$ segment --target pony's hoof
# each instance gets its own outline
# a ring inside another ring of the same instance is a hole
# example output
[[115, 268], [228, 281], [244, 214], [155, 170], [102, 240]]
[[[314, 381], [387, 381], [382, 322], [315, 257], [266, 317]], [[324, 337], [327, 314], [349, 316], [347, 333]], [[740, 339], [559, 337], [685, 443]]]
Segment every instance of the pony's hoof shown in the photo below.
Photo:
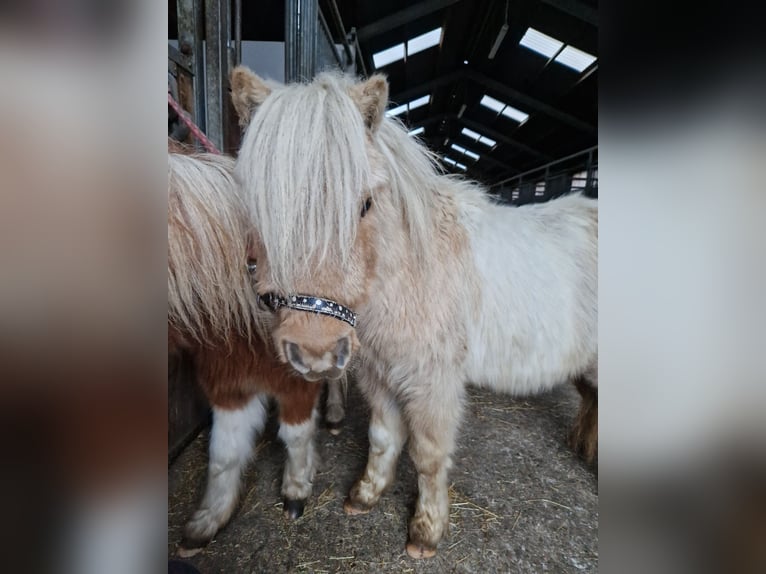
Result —
[[195, 556], [205, 549], [210, 540], [195, 540], [187, 537], [183, 537], [176, 551], [177, 556], [181, 558], [189, 558]]
[[355, 515], [360, 515], [369, 513], [371, 509], [366, 507], [355, 506], [348, 497], [344, 502], [343, 508], [346, 515], [352, 516]]
[[330, 434], [334, 436], [338, 436], [340, 434], [341, 430], [341, 422], [327, 422], [326, 427]]
[[294, 520], [299, 518], [303, 515], [306, 501], [305, 499], [296, 499], [298, 500], [285, 499], [283, 504], [284, 514], [287, 519]]
[[406, 550], [408, 554], [411, 558], [418, 559], [431, 558], [436, 555], [436, 548], [432, 548], [418, 543], [412, 542], [408, 542], [406, 546]]

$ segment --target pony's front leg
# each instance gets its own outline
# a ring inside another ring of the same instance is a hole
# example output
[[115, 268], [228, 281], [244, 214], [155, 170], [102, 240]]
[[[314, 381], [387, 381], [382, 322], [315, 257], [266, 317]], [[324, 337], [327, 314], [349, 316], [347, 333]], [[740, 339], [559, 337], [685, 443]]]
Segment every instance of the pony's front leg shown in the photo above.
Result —
[[303, 383], [300, 389], [280, 397], [280, 427], [277, 435], [286, 444], [287, 454], [281, 491], [284, 498], [284, 513], [287, 518], [296, 519], [303, 514], [305, 503], [311, 493], [316, 467], [316, 456], [313, 438], [315, 433], [317, 413], [316, 406], [321, 388], [319, 384]]
[[428, 558], [435, 555], [437, 546], [444, 534], [448, 531], [449, 523], [448, 475], [462, 408], [462, 393], [454, 393], [446, 388], [440, 391], [435, 388], [432, 393], [406, 405], [406, 412], [410, 435], [410, 443], [409, 452], [418, 474], [418, 496], [415, 513], [409, 524], [409, 537], [406, 548], [409, 555], [414, 558]]
[[344, 505], [344, 511], [350, 515], [366, 513], [379, 501], [381, 495], [393, 479], [397, 460], [407, 437], [407, 429], [404, 423], [399, 405], [388, 390], [379, 384], [374, 386], [366, 386], [364, 390], [371, 407], [371, 418], [369, 430], [369, 448], [368, 461], [363, 475], [353, 486]]
[[265, 395], [258, 394], [249, 399], [247, 403], [238, 409], [224, 408], [213, 406], [213, 420], [209, 448], [209, 461], [206, 491], [198, 509], [186, 525], [179, 555], [187, 556], [196, 553], [212, 539], [217, 532], [229, 519], [236, 505], [239, 495], [241, 475], [251, 457], [254, 436], [263, 430], [267, 416]]

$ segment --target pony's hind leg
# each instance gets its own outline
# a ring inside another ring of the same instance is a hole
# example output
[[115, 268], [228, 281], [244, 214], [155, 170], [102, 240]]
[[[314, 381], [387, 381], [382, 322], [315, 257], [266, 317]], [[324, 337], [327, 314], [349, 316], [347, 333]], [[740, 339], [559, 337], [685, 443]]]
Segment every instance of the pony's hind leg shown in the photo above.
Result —
[[326, 424], [330, 433], [334, 435], [339, 435], [341, 428], [341, 424], [345, 416], [344, 403], [344, 396], [343, 387], [345, 383], [345, 379], [327, 380], [327, 385], [328, 389], [327, 393], [326, 410]]
[[206, 491], [198, 509], [186, 525], [184, 535], [179, 554], [187, 556], [197, 552], [211, 540], [217, 532], [229, 519], [238, 501], [241, 475], [251, 457], [254, 436], [263, 430], [267, 416], [265, 395], [254, 395], [243, 407], [236, 409], [230, 409], [213, 406], [213, 423], [210, 437], [208, 474]]
[[284, 470], [282, 489], [285, 517], [296, 520], [303, 514], [305, 503], [311, 493], [316, 467], [316, 456], [313, 438], [315, 433], [317, 415], [316, 408], [321, 388], [318, 384], [302, 383], [293, 392], [280, 396], [280, 427], [278, 433], [279, 438], [286, 444], [287, 458]]
[[570, 446], [589, 464], [593, 463], [597, 456], [598, 448], [598, 393], [596, 377], [580, 376], [573, 381], [581, 396], [581, 403], [579, 411], [569, 437]]
[[381, 495], [393, 479], [397, 460], [407, 437], [407, 429], [402, 417], [400, 407], [388, 391], [380, 385], [363, 387], [372, 410], [369, 431], [369, 448], [368, 461], [363, 475], [352, 487], [344, 504], [344, 511], [349, 515], [362, 514], [368, 512], [379, 500]]

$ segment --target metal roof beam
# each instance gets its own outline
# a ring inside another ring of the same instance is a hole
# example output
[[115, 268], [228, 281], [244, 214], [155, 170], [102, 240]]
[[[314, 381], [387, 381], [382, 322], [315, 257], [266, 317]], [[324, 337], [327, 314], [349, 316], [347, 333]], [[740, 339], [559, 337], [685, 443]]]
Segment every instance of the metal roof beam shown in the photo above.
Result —
[[534, 110], [557, 120], [581, 131], [591, 134], [596, 133], [597, 129], [590, 124], [558, 109], [553, 106], [507, 86], [479, 72], [472, 70], [457, 70], [393, 95], [389, 100], [399, 104], [407, 102], [426, 93], [431, 93], [434, 89], [442, 87], [465, 78], [477, 83], [501, 94], [527, 108], [527, 112]]
[[595, 9], [577, 0], [542, 0], [543, 2], [552, 6], [559, 10], [577, 18], [583, 21], [598, 27], [598, 11]]
[[536, 149], [517, 141], [478, 122], [468, 119], [464, 117], [459, 119], [467, 127], [472, 130], [487, 136], [496, 141], [510, 146], [535, 156], [545, 161], [552, 161], [552, 157]]
[[457, 70], [438, 77], [393, 95], [389, 99], [392, 103], [401, 104], [408, 102], [415, 98], [423, 95], [426, 93], [431, 93], [434, 89], [446, 86], [452, 83], [460, 80], [464, 78], [464, 71]]
[[537, 99], [493, 79], [479, 72], [472, 70], [466, 70], [466, 75], [469, 79], [511, 99], [526, 107], [530, 110], [535, 110], [581, 131], [592, 134], [597, 132], [595, 127], [590, 124]]
[[399, 27], [431, 13], [448, 7], [460, 0], [425, 0], [409, 7], [389, 15], [363, 27], [358, 30], [358, 37], [360, 41], [365, 41], [380, 34]]
[[[427, 126], [431, 124], [438, 123], [445, 119], [450, 120], [456, 120], [461, 123], [466, 127], [487, 136], [496, 141], [525, 152], [547, 162], [553, 160], [552, 157], [536, 149], [515, 140], [480, 123], [469, 119], [464, 116], [462, 118], [458, 118], [457, 114], [438, 114], [440, 115], [431, 116], [420, 122], [417, 122], [417, 126]], [[504, 166], [511, 170], [518, 171], [506, 163], [502, 162]], [[473, 146], [472, 151], [478, 152], [481, 148]], [[486, 151], [482, 158], [489, 157]], [[456, 139], [451, 136], [450, 139]]]

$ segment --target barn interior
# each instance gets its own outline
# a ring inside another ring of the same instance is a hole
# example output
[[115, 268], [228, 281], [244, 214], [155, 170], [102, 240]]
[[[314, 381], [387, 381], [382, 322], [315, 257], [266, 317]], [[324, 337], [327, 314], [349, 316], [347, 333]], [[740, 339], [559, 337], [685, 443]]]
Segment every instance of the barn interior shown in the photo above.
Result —
[[[240, 61], [264, 77], [284, 82], [309, 79], [325, 68], [338, 68], [362, 77], [384, 72], [391, 86], [388, 114], [400, 118], [417, 137], [442, 158], [443, 170], [480, 181], [501, 200], [516, 205], [546, 201], [577, 189], [598, 198], [598, 7], [595, 0], [284, 0], [249, 2], [241, 0], [169, 0], [168, 90], [217, 149], [235, 155], [242, 135], [228, 97], [227, 72]], [[347, 394], [347, 418], [338, 437], [321, 428], [316, 440], [322, 463], [304, 516], [292, 523], [283, 518], [280, 486], [285, 451], [277, 438], [275, 415], [256, 446], [256, 458], [244, 478], [243, 497], [231, 522], [204, 551], [187, 560], [201, 572], [596, 572], [598, 563], [598, 495], [596, 471], [578, 459], [566, 444], [567, 430], [576, 413], [578, 394], [569, 385], [535, 398], [513, 398], [471, 388], [452, 471], [450, 530], [434, 560], [414, 562], [405, 554], [406, 526], [416, 495], [416, 474], [407, 456], [402, 456], [395, 484], [375, 511], [363, 517], [345, 517], [342, 499], [366, 463], [368, 409], [352, 381]], [[168, 556], [175, 557], [182, 529], [205, 487], [210, 411], [196, 386], [187, 357], [169, 357], [169, 481]], [[169, 108], [169, 136], [202, 147], [175, 111]]]

